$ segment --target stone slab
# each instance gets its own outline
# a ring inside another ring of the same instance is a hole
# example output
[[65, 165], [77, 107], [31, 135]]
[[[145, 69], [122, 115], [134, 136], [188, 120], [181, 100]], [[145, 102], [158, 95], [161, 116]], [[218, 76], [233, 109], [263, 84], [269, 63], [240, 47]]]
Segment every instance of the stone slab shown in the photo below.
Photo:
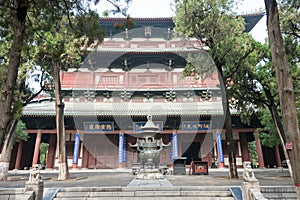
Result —
[[148, 180], [140, 179], [134, 179], [126, 186], [129, 187], [171, 187], [174, 185], [172, 184], [166, 179], [152, 179]]

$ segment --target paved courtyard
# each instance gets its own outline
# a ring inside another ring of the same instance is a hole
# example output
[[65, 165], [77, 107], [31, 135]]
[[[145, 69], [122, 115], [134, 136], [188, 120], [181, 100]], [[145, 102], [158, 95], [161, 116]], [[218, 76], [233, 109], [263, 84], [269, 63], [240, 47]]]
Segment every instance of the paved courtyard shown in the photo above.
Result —
[[[41, 170], [41, 174], [44, 181], [45, 188], [77, 187], [106, 187], [127, 186], [136, 177], [131, 173], [131, 169], [99, 170], [92, 170], [70, 169], [70, 179], [65, 181], [57, 181], [57, 170]], [[234, 179], [232, 180], [227, 178], [228, 173], [228, 169], [209, 169], [209, 175], [166, 175], [166, 179], [175, 186], [241, 186], [242, 180], [242, 169], [238, 169], [239, 179]], [[293, 186], [293, 182], [289, 175], [288, 169], [277, 168], [275, 169], [254, 169], [255, 176], [259, 181], [261, 186]], [[18, 171], [9, 171], [9, 180], [0, 182], [0, 188], [24, 188], [29, 176], [29, 171], [20, 170]]]

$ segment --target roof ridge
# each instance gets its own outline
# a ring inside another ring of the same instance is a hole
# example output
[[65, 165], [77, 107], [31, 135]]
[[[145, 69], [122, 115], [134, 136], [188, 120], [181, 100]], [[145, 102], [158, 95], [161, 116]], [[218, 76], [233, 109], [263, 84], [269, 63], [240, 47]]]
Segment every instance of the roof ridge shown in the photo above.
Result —
[[[162, 20], [169, 19], [169, 20], [173, 18], [174, 17], [130, 17], [131, 19], [136, 20]], [[100, 17], [99, 19], [104, 21], [115, 20], [123, 20], [128, 18], [126, 17]]]

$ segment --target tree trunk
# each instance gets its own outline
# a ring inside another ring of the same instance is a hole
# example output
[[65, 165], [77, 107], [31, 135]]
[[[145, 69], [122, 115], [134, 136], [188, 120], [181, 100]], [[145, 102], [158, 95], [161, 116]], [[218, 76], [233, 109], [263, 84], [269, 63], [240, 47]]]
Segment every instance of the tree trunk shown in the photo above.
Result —
[[292, 148], [287, 150], [290, 158], [291, 158], [291, 162], [293, 171], [293, 175], [294, 183], [297, 189], [298, 198], [300, 199], [300, 161], [300, 143], [299, 139], [300, 135], [294, 95], [293, 83], [290, 70], [288, 64], [284, 47], [283, 40], [280, 28], [279, 18], [279, 14], [276, 0], [265, 0], [265, 4], [267, 13], [267, 22], [269, 41], [271, 50], [271, 54], [275, 69], [276, 73], [280, 103], [283, 121], [284, 133], [285, 131], [286, 144], [290, 144]]
[[274, 101], [274, 99], [270, 91], [271, 90], [268, 90], [264, 89], [266, 96], [269, 102], [268, 108], [270, 112], [274, 123], [277, 130], [277, 132], [281, 142], [285, 158], [288, 166], [289, 172], [291, 177], [293, 177], [293, 174], [291, 165], [289, 156], [287, 150], [285, 146], [285, 136], [283, 126], [281, 122], [281, 120], [278, 114], [278, 111]]
[[232, 130], [232, 123], [230, 110], [228, 98], [226, 94], [226, 85], [223, 84], [227, 82], [224, 79], [223, 71], [221, 65], [216, 65], [218, 69], [219, 73], [219, 79], [220, 83], [221, 91], [224, 91], [224, 94], [222, 96], [222, 100], [223, 112], [225, 116], [225, 128], [226, 144], [228, 153], [229, 165], [229, 178], [232, 179], [239, 179], [238, 175], [236, 163], [236, 154], [235, 147]]
[[54, 77], [55, 97], [56, 118], [57, 139], [58, 149], [58, 163], [59, 167], [58, 180], [67, 180], [69, 177], [68, 165], [67, 161], [66, 150], [66, 139], [64, 123], [64, 104], [62, 101], [61, 87], [60, 80], [60, 65], [56, 62], [53, 67], [54, 67]]
[[238, 179], [238, 176], [236, 162], [236, 154], [235, 147], [232, 130], [232, 125], [231, 114], [230, 112], [228, 99], [226, 97], [227, 106], [225, 116], [226, 114], [225, 121], [225, 127], [226, 131], [225, 132], [226, 140], [226, 144], [228, 152], [229, 164], [229, 178], [232, 179]]
[[2, 151], [0, 155], [0, 180], [7, 180], [8, 176], [9, 165], [14, 142], [15, 131], [17, 126], [18, 120], [14, 119], [10, 125], [10, 128], [7, 134], [3, 147]]
[[0, 95], [0, 111], [1, 109], [0, 116], [0, 150], [2, 149], [3, 141], [10, 122], [11, 122], [12, 118], [12, 106], [14, 91], [16, 83], [17, 76], [20, 63], [22, 45], [23, 45], [24, 36], [26, 20], [27, 11], [28, 5], [28, 1], [22, 1], [22, 3], [16, 0], [17, 6], [16, 11], [12, 11], [12, 21], [11, 19], [13, 30], [13, 42], [10, 50], [9, 59], [9, 64], [5, 78], [2, 83]]

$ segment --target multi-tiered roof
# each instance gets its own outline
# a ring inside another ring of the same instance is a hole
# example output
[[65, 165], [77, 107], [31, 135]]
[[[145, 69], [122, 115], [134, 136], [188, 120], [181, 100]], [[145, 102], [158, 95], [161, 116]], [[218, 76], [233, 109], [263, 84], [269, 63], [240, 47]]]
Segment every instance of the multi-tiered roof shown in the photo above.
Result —
[[[134, 29], [116, 30], [113, 24], [125, 22], [123, 18], [102, 18], [98, 21], [106, 31], [106, 37], [100, 45], [88, 47], [89, 52], [80, 68], [71, 69], [67, 72], [61, 72], [61, 81], [65, 104], [65, 113], [66, 117], [87, 116], [107, 117], [118, 116], [181, 116], [218, 115], [223, 113], [218, 75], [216, 70], [210, 71], [209, 75], [197, 77], [183, 77], [182, 72], [187, 63], [186, 59], [189, 54], [206, 54], [205, 47], [196, 39], [184, 40], [177, 37], [172, 31], [174, 24], [171, 18], [133, 18], [135, 25]], [[24, 116], [55, 116], [54, 102], [43, 102], [26, 106], [23, 113]], [[250, 31], [263, 15], [258, 14], [244, 16], [246, 24], [246, 31]]]

